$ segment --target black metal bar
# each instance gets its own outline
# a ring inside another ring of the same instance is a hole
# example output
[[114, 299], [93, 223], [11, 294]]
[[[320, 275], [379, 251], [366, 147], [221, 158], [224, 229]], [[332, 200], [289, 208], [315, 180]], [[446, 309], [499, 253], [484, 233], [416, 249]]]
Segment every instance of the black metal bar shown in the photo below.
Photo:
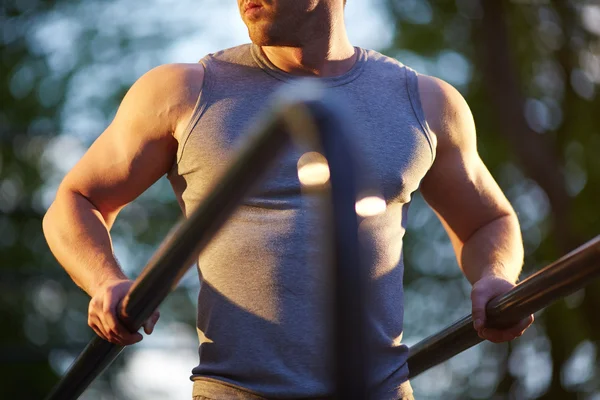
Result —
[[[338, 117], [343, 114], [335, 109], [333, 103], [309, 103], [314, 120], [319, 126], [322, 133], [319, 145], [330, 166], [331, 203], [334, 257], [334, 313], [335, 317], [334, 330], [335, 346], [334, 350], [336, 393], [337, 399], [368, 399], [367, 377], [369, 366], [366, 332], [366, 295], [364, 285], [368, 278], [365, 268], [361, 268], [360, 247], [358, 236], [358, 220], [356, 215], [355, 206], [360, 192], [369, 191], [370, 188], [356, 186], [366, 181], [356, 179], [360, 160], [352, 150], [351, 145], [341, 133], [350, 131], [351, 127]], [[351, 154], [354, 162], [348, 163]]]
[[[135, 332], [160, 304], [194, 262], [197, 256], [236, 207], [250, 187], [267, 168], [274, 158], [289, 141], [288, 135], [281, 133], [281, 126], [274, 120], [269, 120], [266, 125], [259, 128], [263, 134], [258, 137], [234, 163], [207, 198], [192, 214], [188, 219], [181, 222], [176, 226], [155, 253], [124, 299], [120, 311], [120, 318], [131, 331]], [[75, 361], [65, 375], [47, 398], [49, 400], [77, 399], [92, 381], [110, 365], [124, 348], [95, 336]]]
[[[487, 326], [498, 328], [510, 326], [531, 314], [542, 309], [553, 302], [586, 286], [591, 280], [600, 276], [600, 235], [546, 267], [525, 279], [509, 292], [494, 299], [487, 304], [486, 311], [488, 322]], [[418, 343], [410, 348], [408, 362], [411, 378], [469, 348], [481, 342], [473, 326], [472, 316], [464, 317], [450, 326]]]
[[[334, 229], [335, 255], [336, 264], [335, 275], [341, 278], [337, 285], [336, 304], [343, 305], [346, 300], [340, 301], [339, 296], [361, 296], [356, 291], [361, 284], [359, 279], [357, 225], [354, 206], [357, 194], [355, 190], [351, 156], [347, 145], [341, 141], [341, 118], [332, 116], [334, 109], [323, 100], [323, 94], [314, 89], [307, 91], [301, 87], [296, 87], [300, 94], [278, 98], [281, 102], [251, 130], [249, 142], [205, 200], [187, 219], [180, 222], [172, 231], [149, 262], [124, 299], [120, 309], [120, 318], [131, 331], [137, 331], [146, 320], [176, 285], [187, 270], [196, 260], [198, 255], [276, 158], [290, 142], [290, 136], [314, 146], [320, 142], [328, 162], [331, 175], [332, 223], [341, 225]], [[46, 400], [65, 400], [76, 399], [98, 375], [113, 362], [123, 348], [96, 337], [86, 347]], [[356, 378], [358, 383], [350, 386], [361, 392], [362, 372], [354, 373], [342, 364], [337, 364], [344, 372], [338, 375], [345, 383]], [[337, 332], [349, 326], [363, 326], [362, 322], [345, 311], [340, 320], [343, 325]], [[346, 340], [352, 351], [359, 350], [361, 345], [357, 340]], [[345, 355], [342, 360], [352, 365], [363, 365], [362, 361], [351, 363], [351, 356]], [[348, 249], [357, 249], [350, 256], [345, 253]], [[342, 263], [348, 274], [341, 274]]]

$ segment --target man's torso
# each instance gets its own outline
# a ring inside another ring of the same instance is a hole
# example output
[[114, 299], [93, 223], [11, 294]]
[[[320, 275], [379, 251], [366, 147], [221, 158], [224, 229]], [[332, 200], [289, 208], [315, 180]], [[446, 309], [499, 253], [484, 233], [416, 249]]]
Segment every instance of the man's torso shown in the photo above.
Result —
[[[196, 382], [194, 395], [204, 395], [202, 382], [215, 379], [259, 395], [283, 398], [322, 397], [331, 393], [331, 363], [327, 355], [332, 347], [327, 327], [331, 316], [328, 312], [329, 281], [324, 253], [318, 201], [302, 192], [297, 175], [297, 162], [301, 149], [290, 149], [276, 164], [264, 183], [247, 199], [199, 257], [201, 281], [198, 309], [198, 326], [200, 363], [193, 371]], [[375, 399], [393, 399], [409, 394], [410, 386], [401, 384], [407, 379], [407, 348], [402, 343], [403, 291], [402, 241], [410, 197], [431, 165], [435, 154], [435, 139], [426, 126], [419, 99], [416, 73], [395, 61], [372, 51], [359, 49], [358, 61], [352, 69], [340, 77], [320, 79], [332, 96], [339, 98], [353, 120], [353, 141], [366, 162], [369, 172], [379, 183], [387, 204], [386, 213], [361, 220], [360, 233], [370, 265], [369, 334], [375, 364], [371, 371]], [[263, 109], [268, 106], [273, 93], [293, 78], [271, 65], [257, 47], [244, 45], [207, 56], [202, 61], [204, 68], [204, 85], [188, 127], [181, 132], [176, 162], [168, 175], [184, 213], [189, 214], [209, 192], [245, 140], [244, 134]]]

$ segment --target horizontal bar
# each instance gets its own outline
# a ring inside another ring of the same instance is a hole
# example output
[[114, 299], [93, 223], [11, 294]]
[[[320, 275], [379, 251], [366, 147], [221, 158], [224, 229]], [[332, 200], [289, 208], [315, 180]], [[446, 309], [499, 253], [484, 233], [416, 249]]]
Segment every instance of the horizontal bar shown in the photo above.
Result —
[[[525, 279], [514, 288], [508, 292], [491, 300], [486, 307], [486, 312], [488, 321], [487, 326], [495, 328], [508, 327], [512, 325], [563, 297], [573, 293], [587, 285], [591, 280], [600, 276], [600, 236], [597, 237], [579, 247], [565, 256]], [[426, 370], [483, 341], [473, 327], [472, 315], [468, 315], [439, 332], [421, 341], [410, 348], [408, 362], [410, 379]]]

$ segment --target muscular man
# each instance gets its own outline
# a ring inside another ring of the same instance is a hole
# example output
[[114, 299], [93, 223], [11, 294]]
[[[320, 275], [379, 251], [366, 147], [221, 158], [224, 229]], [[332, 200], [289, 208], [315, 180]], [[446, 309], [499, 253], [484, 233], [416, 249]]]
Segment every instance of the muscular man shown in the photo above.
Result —
[[[402, 240], [411, 193], [419, 189], [446, 227], [463, 272], [473, 286], [472, 297], [474, 325], [481, 337], [498, 343], [518, 337], [534, 321], [532, 317], [505, 331], [486, 329], [484, 307], [489, 299], [512, 288], [518, 277], [523, 255], [519, 226], [514, 211], [477, 154], [474, 123], [466, 102], [454, 88], [439, 79], [419, 74], [395, 60], [373, 51], [351, 46], [345, 31], [343, 0], [238, 0], [240, 12], [253, 42], [206, 56], [199, 64], [163, 65], [142, 76], [127, 93], [112, 123], [64, 179], [44, 220], [44, 230], [51, 249], [73, 280], [90, 295], [89, 324], [104, 339], [126, 346], [142, 339], [141, 333], [127, 332], [115, 315], [115, 307], [131, 285], [113, 254], [109, 232], [120, 210], [166, 173], [185, 215], [202, 201], [243, 138], [243, 132], [278, 87], [299, 77], [316, 77], [335, 96], [342, 97], [355, 120], [356, 141], [381, 185], [388, 209], [383, 214], [365, 219], [361, 225], [371, 265], [369, 286], [373, 295], [368, 305], [370, 344], [375, 364], [371, 372], [370, 392], [375, 400], [413, 398], [408, 380], [407, 349], [402, 343]], [[322, 398], [332, 394], [327, 353], [329, 336], [324, 333], [327, 286], [313, 233], [319, 224], [309, 198], [302, 197], [296, 171], [297, 154], [292, 151], [219, 233], [199, 259], [201, 286], [198, 308], [199, 365], [193, 369], [194, 396], [199, 399]], [[143, 327], [150, 334], [158, 318], [157, 312]]]

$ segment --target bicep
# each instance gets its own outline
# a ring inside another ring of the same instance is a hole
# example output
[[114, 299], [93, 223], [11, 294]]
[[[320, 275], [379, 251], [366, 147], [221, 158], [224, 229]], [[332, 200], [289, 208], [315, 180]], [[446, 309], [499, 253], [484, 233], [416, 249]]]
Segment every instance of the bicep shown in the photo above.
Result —
[[512, 208], [496, 182], [482, 161], [477, 151], [475, 129], [473, 119], [467, 104], [459, 93], [448, 85], [439, 82], [431, 81], [423, 84], [421, 96], [427, 119], [438, 140], [437, 155], [433, 165], [422, 181], [421, 190], [424, 198], [440, 218], [456, 244], [463, 243], [480, 228], [493, 220], [512, 213]]
[[75, 192], [85, 197], [100, 211], [106, 222], [111, 224], [119, 210], [137, 197], [167, 172], [172, 164], [176, 150], [176, 141], [170, 134], [162, 137], [148, 137], [139, 132], [122, 129], [119, 123], [113, 123], [106, 130], [94, 143], [81, 159], [67, 175], [61, 186], [65, 189]]
[[85, 196], [101, 214], [110, 227], [120, 209], [137, 197], [167, 172], [172, 165], [177, 149], [177, 142], [173, 136], [169, 117], [160, 113], [152, 103], [152, 94], [145, 83], [140, 80], [132, 87], [123, 100], [114, 119], [107, 129], [102, 133], [64, 179], [59, 190], [67, 190]]
[[453, 241], [459, 241], [463, 243], [481, 227], [494, 220], [512, 212], [510, 205], [490, 173], [477, 154], [468, 155], [462, 154], [458, 151], [451, 151], [437, 158], [434, 165], [423, 180], [421, 187], [421, 191], [425, 200], [434, 210], [448, 231], [456, 235]]

